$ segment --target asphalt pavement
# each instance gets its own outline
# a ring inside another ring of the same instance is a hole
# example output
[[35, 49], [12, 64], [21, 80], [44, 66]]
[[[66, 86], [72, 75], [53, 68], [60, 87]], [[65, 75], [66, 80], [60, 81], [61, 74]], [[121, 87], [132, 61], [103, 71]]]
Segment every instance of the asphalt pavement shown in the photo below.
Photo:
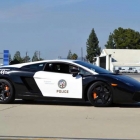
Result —
[[125, 75], [135, 79], [140, 82], [140, 73], [123, 73], [123, 75]]
[[[123, 105], [117, 104], [111, 107], [95, 107], [91, 106], [89, 102], [67, 102], [45, 101], [41, 101], [29, 103], [24, 102], [21, 100], [17, 100], [12, 104], [0, 104], [0, 139], [37, 139], [41, 140], [48, 139], [54, 140], [57, 139], [93, 139], [99, 140], [116, 139], [120, 140], [121, 139], [140, 139], [140, 104], [125, 104]], [[128, 75], [140, 81], [140, 75]]]

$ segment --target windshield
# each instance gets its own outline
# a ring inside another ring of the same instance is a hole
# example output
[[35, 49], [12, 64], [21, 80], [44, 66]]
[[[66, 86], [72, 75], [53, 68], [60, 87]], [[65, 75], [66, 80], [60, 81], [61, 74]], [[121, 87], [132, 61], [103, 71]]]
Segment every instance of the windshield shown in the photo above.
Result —
[[111, 73], [111, 72], [107, 70], [102, 68], [89, 63], [81, 61], [75, 61], [73, 62], [81, 65], [91, 70], [96, 72], [97, 73], [101, 74], [106, 73]]

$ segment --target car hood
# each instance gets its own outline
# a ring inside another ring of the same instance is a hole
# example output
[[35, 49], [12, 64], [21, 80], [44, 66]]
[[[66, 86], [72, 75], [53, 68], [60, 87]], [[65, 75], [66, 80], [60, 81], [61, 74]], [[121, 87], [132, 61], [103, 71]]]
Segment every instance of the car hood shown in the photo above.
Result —
[[111, 74], [108, 76], [112, 77], [112, 78], [122, 82], [130, 86], [132, 86], [136, 87], [140, 89], [140, 82], [128, 76], [119, 74]]

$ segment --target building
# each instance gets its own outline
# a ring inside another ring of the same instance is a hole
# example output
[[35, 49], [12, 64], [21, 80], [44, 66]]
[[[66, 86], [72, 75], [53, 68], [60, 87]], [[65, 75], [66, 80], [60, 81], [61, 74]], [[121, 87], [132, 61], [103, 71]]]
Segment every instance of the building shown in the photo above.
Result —
[[138, 49], [103, 49], [100, 56], [95, 58], [97, 59], [96, 60], [95, 65], [102, 67], [110, 71], [114, 72], [116, 70], [121, 69], [125, 69], [136, 68], [138, 72], [139, 70], [140, 72], [140, 50]]
[[9, 50], [4, 50], [3, 53], [0, 53], [0, 66], [3, 65], [9, 65]]

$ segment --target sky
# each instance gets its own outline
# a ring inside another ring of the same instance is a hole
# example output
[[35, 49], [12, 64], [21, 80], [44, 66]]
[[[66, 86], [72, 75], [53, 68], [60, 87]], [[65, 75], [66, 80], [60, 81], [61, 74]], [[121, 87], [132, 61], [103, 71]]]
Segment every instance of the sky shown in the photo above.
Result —
[[20, 51], [22, 58], [27, 52], [31, 59], [35, 51], [40, 51], [40, 56], [44, 59], [56, 59], [60, 56], [62, 58], [66, 58], [70, 49], [72, 53], [76, 53], [81, 58], [81, 48], [83, 51], [83, 56], [86, 56], [86, 43], [92, 29], [94, 29], [99, 41], [99, 45], [103, 50], [108, 38], [110, 33], [119, 27], [126, 28], [130, 28], [140, 32], [140, 20], [139, 16], [140, 12], [140, 0], [1, 0], [0, 3], [0, 51], [6, 50], [10, 51], [12, 58], [16, 51]]

